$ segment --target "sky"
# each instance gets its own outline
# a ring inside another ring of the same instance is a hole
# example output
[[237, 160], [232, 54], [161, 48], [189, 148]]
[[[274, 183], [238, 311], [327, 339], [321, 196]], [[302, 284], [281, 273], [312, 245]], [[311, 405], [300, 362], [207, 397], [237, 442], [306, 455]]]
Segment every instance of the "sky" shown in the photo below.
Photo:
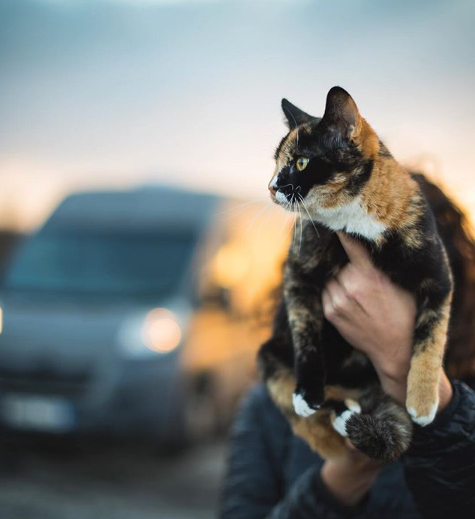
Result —
[[283, 96], [313, 115], [322, 115], [327, 91], [336, 84], [350, 91], [362, 112], [401, 163], [423, 167], [439, 180], [475, 214], [474, 92], [475, 82], [475, 3], [471, 0], [331, 0], [93, 0], [0, 0], [0, 181], [0, 219], [26, 227], [36, 226], [59, 198], [71, 190], [106, 186], [121, 187], [156, 182], [176, 183], [191, 188], [253, 198], [265, 195], [273, 167], [272, 153], [285, 131], [279, 102]]

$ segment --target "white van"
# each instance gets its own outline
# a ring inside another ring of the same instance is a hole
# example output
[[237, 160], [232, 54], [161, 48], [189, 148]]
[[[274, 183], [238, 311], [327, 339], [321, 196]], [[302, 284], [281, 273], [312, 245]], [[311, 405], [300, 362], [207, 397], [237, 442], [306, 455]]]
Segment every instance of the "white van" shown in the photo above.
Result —
[[255, 353], [268, 328], [250, 327], [251, 317], [265, 298], [279, 271], [278, 250], [282, 245], [282, 219], [275, 216], [263, 227], [248, 228], [254, 212], [240, 209], [237, 203], [211, 195], [198, 194], [167, 187], [151, 187], [128, 191], [87, 192], [72, 195], [63, 201], [40, 230], [26, 239], [16, 252], [3, 281], [1, 291], [3, 325], [0, 337], [0, 425], [10, 430], [34, 431], [49, 434], [108, 434], [148, 438], [162, 445], [180, 444], [191, 436], [203, 436], [228, 423], [236, 401], [253, 375]]

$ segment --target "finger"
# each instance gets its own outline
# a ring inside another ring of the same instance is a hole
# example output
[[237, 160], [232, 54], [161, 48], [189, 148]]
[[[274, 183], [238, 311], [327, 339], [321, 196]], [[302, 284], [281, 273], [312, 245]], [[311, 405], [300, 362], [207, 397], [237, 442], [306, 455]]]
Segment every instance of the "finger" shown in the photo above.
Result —
[[344, 249], [351, 263], [356, 266], [363, 268], [369, 266], [373, 266], [371, 260], [369, 253], [365, 247], [359, 242], [355, 239], [342, 232], [336, 232]]
[[330, 304], [331, 306], [331, 300], [327, 290], [325, 287], [322, 291], [322, 305], [324, 309], [324, 310], [329, 307]]
[[362, 292], [361, 287], [361, 272], [364, 270], [360, 267], [358, 268], [348, 269], [348, 264], [337, 274], [336, 278], [345, 296], [346, 300], [347, 306], [351, 306], [351, 310], [347, 310], [353, 312], [357, 311], [362, 312], [367, 315], [368, 311], [366, 307], [363, 303], [364, 299], [364, 283]]
[[[354, 299], [355, 288], [360, 281], [361, 277], [361, 268], [349, 268], [350, 265], [345, 265], [336, 275], [335, 278], [338, 282], [340, 286], [346, 297], [350, 299]], [[353, 267], [355, 265], [351, 265]]]
[[329, 294], [327, 289], [325, 287], [322, 292], [322, 303], [324, 315], [328, 318], [334, 313], [334, 310], [332, 302]]
[[348, 266], [350, 265], [345, 265], [335, 276], [335, 278], [339, 284], [341, 288], [345, 293], [348, 297], [350, 292], [349, 287], [351, 283], [352, 279], [355, 275], [355, 269], [349, 269]]
[[327, 319], [335, 325], [337, 325], [345, 316], [348, 311], [347, 305], [348, 299], [343, 289], [336, 280], [332, 279], [326, 285], [322, 293], [322, 302], [324, 314]]
[[339, 310], [343, 307], [346, 297], [346, 293], [345, 291], [336, 278], [331, 278], [327, 283], [325, 287], [330, 299], [332, 305], [335, 310]]

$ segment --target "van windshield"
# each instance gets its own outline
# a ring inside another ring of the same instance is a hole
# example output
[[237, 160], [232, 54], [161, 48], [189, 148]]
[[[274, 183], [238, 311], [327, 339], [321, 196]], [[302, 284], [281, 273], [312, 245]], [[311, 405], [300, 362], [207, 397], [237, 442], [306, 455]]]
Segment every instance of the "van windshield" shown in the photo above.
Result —
[[39, 234], [29, 239], [19, 251], [6, 275], [4, 289], [15, 291], [60, 293], [73, 295], [106, 296], [119, 295], [137, 297], [164, 297], [171, 295], [185, 275], [189, 265], [197, 239], [196, 230], [162, 230], [148, 233], [139, 232], [133, 233], [72, 231], [50, 234]]

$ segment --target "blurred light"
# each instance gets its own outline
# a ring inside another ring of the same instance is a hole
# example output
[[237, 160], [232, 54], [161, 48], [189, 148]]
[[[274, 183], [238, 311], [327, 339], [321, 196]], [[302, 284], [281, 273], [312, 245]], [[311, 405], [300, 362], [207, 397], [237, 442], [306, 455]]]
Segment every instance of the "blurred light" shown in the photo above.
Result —
[[180, 343], [182, 334], [179, 326], [176, 321], [174, 314], [168, 310], [163, 308], [158, 308], [149, 312], [144, 322], [141, 335], [144, 344], [151, 350], [161, 353], [166, 353], [175, 349]]
[[225, 244], [218, 252], [214, 261], [214, 275], [216, 283], [221, 287], [228, 288], [235, 286], [240, 282], [244, 280], [249, 268], [249, 261], [242, 247], [231, 244]]
[[3, 329], [3, 310], [0, 306], [0, 334], [2, 333]]

